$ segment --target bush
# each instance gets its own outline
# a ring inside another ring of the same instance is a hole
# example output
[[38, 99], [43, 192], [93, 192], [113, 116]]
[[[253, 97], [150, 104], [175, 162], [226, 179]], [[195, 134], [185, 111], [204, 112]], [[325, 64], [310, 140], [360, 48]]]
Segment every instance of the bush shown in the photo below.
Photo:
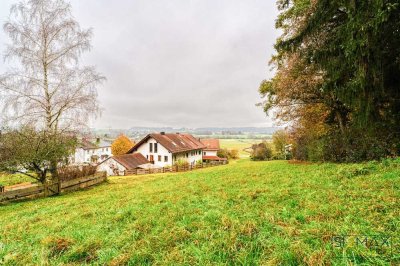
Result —
[[228, 149], [225, 148], [223, 149], [218, 150], [217, 155], [218, 157], [223, 158], [228, 158]]
[[96, 166], [92, 166], [88, 165], [89, 166], [70, 166], [60, 167], [58, 170], [58, 174], [60, 181], [66, 181], [80, 178], [93, 175], [96, 173]]
[[235, 149], [229, 150], [226, 148], [222, 148], [224, 149], [220, 149], [217, 153], [217, 156], [221, 158], [234, 159], [238, 159], [240, 158], [239, 153], [239, 151]]
[[187, 160], [182, 159], [178, 159], [174, 164], [174, 166], [183, 167], [187, 167], [189, 166], [189, 162], [185, 161]]
[[273, 155], [272, 150], [269, 143], [265, 142], [261, 142], [263, 143], [255, 144], [252, 147], [251, 159], [254, 160], [262, 161], [265, 160], [271, 160]]
[[332, 132], [323, 138], [323, 159], [327, 161], [340, 162], [355, 162], [375, 160], [395, 155], [398, 151], [396, 151], [396, 147], [391, 146], [391, 144], [396, 137], [382, 132], [374, 133], [374, 131], [360, 130], [351, 129], [343, 135], [336, 132]]
[[235, 149], [231, 149], [233, 150], [229, 150], [228, 153], [228, 158], [231, 159], [238, 159], [240, 158], [239, 153], [239, 151]]

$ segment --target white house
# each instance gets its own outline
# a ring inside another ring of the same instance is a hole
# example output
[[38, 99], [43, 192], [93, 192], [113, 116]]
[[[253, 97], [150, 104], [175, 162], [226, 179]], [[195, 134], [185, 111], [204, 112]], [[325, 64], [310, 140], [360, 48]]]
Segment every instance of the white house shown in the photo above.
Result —
[[202, 142], [205, 147], [203, 150], [203, 161], [223, 161], [227, 159], [225, 158], [219, 158], [217, 154], [220, 149], [219, 139], [201, 139], [200, 141]]
[[127, 154], [109, 157], [109, 158], [99, 164], [97, 168], [98, 171], [106, 171], [108, 176], [124, 175], [126, 170], [132, 170], [140, 168], [146, 168], [149, 162], [142, 154], [138, 153], [132, 154]]
[[74, 154], [72, 155], [70, 160], [72, 164], [97, 164], [112, 156], [111, 149], [111, 144], [107, 142], [100, 140], [98, 137], [95, 142], [91, 142], [85, 139], [82, 140], [76, 149]]
[[128, 153], [140, 153], [153, 164], [160, 167], [170, 166], [179, 161], [183, 161], [192, 165], [202, 161], [202, 154], [204, 146], [200, 141], [189, 134], [173, 133], [168, 133], [162, 132], [160, 133], [153, 133], [148, 135], [136, 144]]

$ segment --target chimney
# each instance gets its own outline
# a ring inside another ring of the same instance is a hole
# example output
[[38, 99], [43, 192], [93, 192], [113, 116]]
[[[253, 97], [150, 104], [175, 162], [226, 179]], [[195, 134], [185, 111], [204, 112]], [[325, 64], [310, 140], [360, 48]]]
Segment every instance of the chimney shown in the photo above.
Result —
[[181, 133], [177, 132], [175, 133], [179, 135]]
[[100, 142], [100, 138], [98, 136], [96, 139], [96, 143], [99, 144]]
[[165, 135], [165, 132], [160, 132], [161, 135]]

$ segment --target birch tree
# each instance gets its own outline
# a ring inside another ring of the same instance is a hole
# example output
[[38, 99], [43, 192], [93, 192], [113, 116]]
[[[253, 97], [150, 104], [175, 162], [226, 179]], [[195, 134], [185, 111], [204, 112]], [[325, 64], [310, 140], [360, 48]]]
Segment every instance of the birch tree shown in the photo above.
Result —
[[92, 29], [82, 29], [77, 21], [72, 17], [70, 4], [62, 0], [30, 0], [21, 2], [12, 6], [9, 19], [4, 25], [4, 30], [11, 40], [5, 51], [5, 60], [13, 66], [9, 71], [0, 76], [1, 99], [3, 118], [4, 122], [11, 125], [34, 125], [37, 129], [49, 131], [56, 134], [81, 127], [87, 123], [87, 119], [98, 114], [99, 110], [97, 99], [97, 86], [103, 82], [105, 78], [95, 71], [94, 67], [79, 65], [79, 59], [82, 53], [89, 51], [91, 47], [90, 43], [92, 35]]
[[[71, 151], [71, 147], [64, 147], [71, 136], [65, 133], [80, 128], [87, 124], [89, 118], [98, 114], [97, 87], [106, 79], [95, 71], [94, 67], [80, 65], [79, 60], [82, 53], [89, 51], [91, 47], [90, 43], [92, 35], [92, 29], [82, 29], [77, 21], [72, 17], [70, 4], [62, 0], [30, 0], [21, 2], [12, 6], [9, 19], [4, 25], [4, 30], [11, 40], [5, 51], [5, 61], [11, 65], [8, 71], [0, 76], [0, 105], [2, 113], [2, 127], [12, 128], [7, 135], [0, 137], [1, 154], [2, 162], [0, 166], [0, 170], [18, 172], [20, 167], [37, 172], [41, 182], [46, 180], [46, 172], [50, 172], [53, 179], [57, 179], [57, 168], [63, 159], [68, 156]], [[13, 144], [24, 148], [12, 147]], [[25, 139], [20, 136], [32, 136]], [[23, 146], [21, 140], [26, 141]]]

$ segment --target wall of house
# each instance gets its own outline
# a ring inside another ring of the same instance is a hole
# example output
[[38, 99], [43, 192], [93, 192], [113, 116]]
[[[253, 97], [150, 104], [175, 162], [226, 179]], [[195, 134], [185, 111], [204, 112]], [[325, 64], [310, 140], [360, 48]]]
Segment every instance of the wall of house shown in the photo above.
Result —
[[107, 160], [98, 165], [97, 170], [98, 171], [105, 171], [107, 172], [107, 176], [124, 175], [124, 170], [125, 172], [126, 168], [112, 158], [111, 158]]
[[206, 156], [217, 156], [217, 151], [205, 150], [203, 150], [203, 155]]
[[[146, 143], [143, 143], [136, 151], [140, 153], [150, 161], [151, 159], [151, 155], [153, 156], [154, 164], [155, 165], [160, 167], [164, 167], [172, 165], [172, 155], [165, 147], [158, 143], [158, 149], [156, 154], [154, 151], [154, 144], [158, 142], [153, 138], [149, 138]], [[150, 150], [150, 143], [152, 143], [153, 147], [153, 151], [151, 153]], [[161, 156], [161, 160], [160, 162], [158, 156]], [[167, 160], [165, 160], [165, 155], [167, 158]]]
[[195, 165], [198, 161], [202, 161], [202, 150], [193, 150], [195, 151], [191, 151], [182, 153], [174, 154], [173, 157], [173, 162], [175, 163], [176, 161], [183, 160], [187, 162], [192, 165]]
[[[111, 151], [111, 147], [101, 147], [103, 148], [92, 149], [88, 149], [86, 150], [82, 148], [78, 148], [75, 150], [75, 154], [73, 156], [73, 160], [71, 161], [73, 164], [94, 163], [99, 163], [112, 156]], [[92, 156], [97, 156], [98, 158], [97, 162], [92, 162]]]

